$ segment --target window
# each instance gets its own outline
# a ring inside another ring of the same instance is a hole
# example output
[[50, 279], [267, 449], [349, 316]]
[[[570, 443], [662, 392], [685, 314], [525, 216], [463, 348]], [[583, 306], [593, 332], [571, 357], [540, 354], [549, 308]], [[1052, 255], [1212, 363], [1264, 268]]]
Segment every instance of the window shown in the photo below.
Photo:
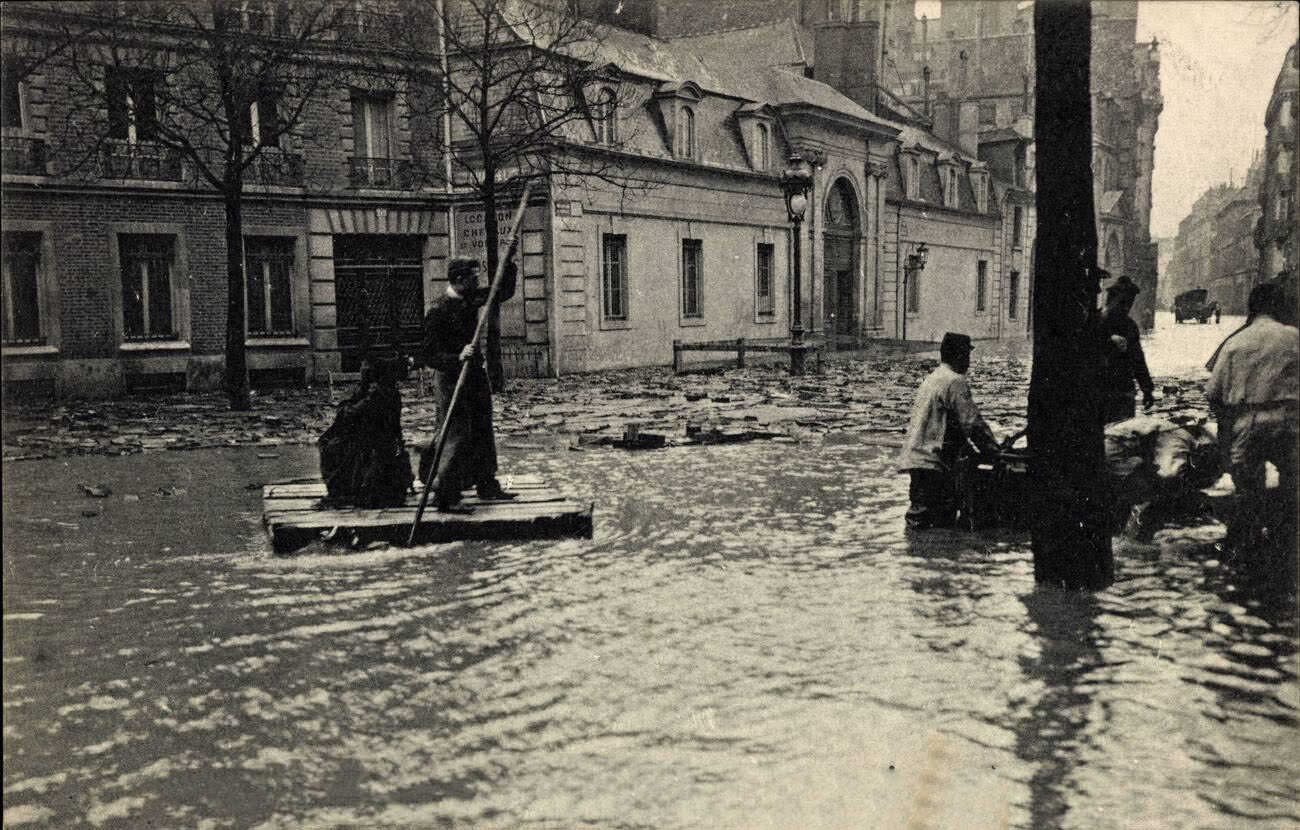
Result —
[[110, 67], [106, 76], [106, 89], [108, 116], [108, 137], [132, 143], [152, 141], [157, 137], [158, 121], [155, 92], [159, 78], [157, 73], [147, 69]]
[[774, 248], [773, 244], [760, 242], [757, 246], [756, 257], [755, 306], [757, 315], [774, 315], [775, 311], [773, 283], [773, 270]]
[[624, 321], [628, 319], [627, 274], [627, 237], [623, 234], [602, 234], [602, 315], [605, 319]]
[[943, 195], [945, 206], [950, 207], [957, 207], [958, 203], [957, 181], [958, 183], [957, 171], [954, 166], [948, 165], [943, 168]]
[[1017, 319], [1019, 298], [1020, 280], [1020, 273], [1014, 270], [1009, 273], [1008, 286], [1008, 306], [1007, 315], [1009, 319]]
[[257, 96], [255, 102], [250, 105], [247, 122], [243, 125], [245, 129], [244, 139], [246, 144], [255, 145], [267, 144], [277, 147], [284, 125], [280, 117], [279, 104], [279, 95], [272, 90], [263, 90]]
[[392, 97], [388, 95], [359, 92], [354, 92], [351, 100], [355, 156], [376, 159], [389, 159], [393, 157], [392, 146]]
[[676, 155], [680, 158], [686, 158], [691, 159], [695, 158], [695, 117], [693, 111], [688, 107], [681, 107], [678, 112], [678, 117], [676, 141]]
[[701, 272], [702, 260], [702, 240], [682, 239], [682, 317], [687, 318], [702, 318], [702, 276]]
[[1274, 220], [1278, 222], [1284, 221], [1289, 217], [1290, 211], [1290, 193], [1286, 191], [1279, 191], [1276, 195], [1275, 203]]
[[245, 241], [247, 299], [247, 331], [253, 337], [294, 335], [292, 300], [292, 286], [294, 267], [294, 239], [282, 237], [248, 237]]
[[22, 109], [22, 69], [19, 59], [13, 56], [5, 56], [0, 67], [0, 84], [3, 88], [0, 103], [0, 126], [11, 128], [22, 128], [24, 123]]
[[906, 180], [905, 185], [908, 199], [919, 199], [919, 160], [914, 156], [910, 155], [906, 157]]
[[45, 342], [41, 324], [40, 289], [40, 255], [41, 233], [4, 232], [3, 237], [3, 315], [3, 345], [38, 345]]
[[769, 130], [766, 124], [756, 124], [755, 168], [758, 170], [767, 170], [770, 165], [770, 145]]
[[994, 126], [996, 123], [996, 103], [992, 101], [978, 103], [978, 119], [980, 127], [987, 126]]
[[912, 313], [919, 312], [920, 308], [920, 283], [923, 270], [919, 268], [912, 268], [907, 276], [906, 306], [907, 311]]
[[175, 339], [176, 333], [173, 316], [171, 269], [173, 260], [174, 243], [173, 236], [122, 234], [119, 238], [119, 248], [122, 273], [122, 286], [124, 339], [128, 341], [162, 340]]
[[976, 200], [976, 207], [977, 211], [982, 213], [987, 211], [987, 174], [981, 171], [970, 174]]
[[617, 142], [616, 101], [616, 94], [611, 88], [603, 88], [599, 95], [596, 108], [596, 126], [597, 142], [611, 146]]
[[1023, 208], [1019, 206], [1015, 206], [1013, 210], [1012, 243], [1013, 248], [1022, 248]]
[[986, 310], [987, 296], [987, 262], [981, 259], [977, 264], [976, 295], [976, 311], [982, 311]]

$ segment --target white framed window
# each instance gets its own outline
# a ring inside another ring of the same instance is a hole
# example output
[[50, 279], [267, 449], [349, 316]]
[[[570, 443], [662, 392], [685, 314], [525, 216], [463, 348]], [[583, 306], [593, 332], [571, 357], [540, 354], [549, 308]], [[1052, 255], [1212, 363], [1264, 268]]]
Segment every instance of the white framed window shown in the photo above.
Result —
[[26, 114], [24, 110], [25, 96], [25, 85], [23, 81], [23, 66], [19, 57], [12, 55], [5, 55], [0, 66], [0, 115], [0, 126], [9, 129], [22, 129], [26, 123]]
[[158, 136], [158, 113], [156, 99], [156, 88], [160, 78], [157, 72], [143, 68], [109, 67], [106, 72], [105, 89], [108, 117], [108, 137], [131, 144], [153, 141]]
[[356, 157], [389, 159], [393, 157], [393, 96], [388, 94], [358, 91], [354, 91], [351, 98], [353, 132], [355, 153]]
[[952, 165], [946, 165], [942, 168], [943, 184], [943, 197], [945, 206], [953, 208], [958, 207], [958, 176], [956, 167]]
[[157, 234], [121, 234], [118, 241], [121, 272], [123, 327], [123, 340], [131, 342], [179, 339], [174, 314], [175, 306], [172, 273], [175, 257], [175, 238], [169, 235]]
[[703, 318], [702, 299], [702, 240], [694, 239], [682, 239], [681, 244], [681, 316], [686, 319]]
[[43, 321], [41, 244], [43, 235], [38, 232], [7, 232], [3, 233], [3, 305], [3, 346], [45, 345], [47, 333]]
[[602, 234], [601, 289], [603, 319], [610, 321], [626, 321], [628, 317], [628, 288], [627, 283], [628, 251], [627, 236], [623, 234]]
[[987, 211], [987, 188], [988, 178], [987, 173], [981, 171], [972, 173], [971, 178], [976, 200], [976, 207], [977, 211], [982, 213]]
[[756, 247], [755, 272], [755, 306], [756, 314], [761, 317], [771, 316], [775, 315], [774, 284], [774, 245], [770, 243], [758, 243]]
[[617, 143], [617, 97], [613, 88], [603, 87], [598, 94], [594, 114], [597, 142], [606, 145], [613, 145]]
[[250, 236], [245, 238], [247, 332], [251, 338], [295, 335], [293, 299], [293, 284], [295, 269], [295, 240], [291, 237], [272, 237]]
[[766, 124], [758, 123], [755, 130], [755, 169], [762, 171], [768, 170], [770, 166], [770, 130]]
[[695, 115], [691, 107], [683, 106], [678, 109], [677, 119], [675, 155], [680, 158], [689, 159], [696, 159], [696, 140]]
[[904, 157], [904, 169], [905, 187], [907, 198], [914, 200], [920, 200], [920, 168], [919, 159], [914, 155], [909, 154]]

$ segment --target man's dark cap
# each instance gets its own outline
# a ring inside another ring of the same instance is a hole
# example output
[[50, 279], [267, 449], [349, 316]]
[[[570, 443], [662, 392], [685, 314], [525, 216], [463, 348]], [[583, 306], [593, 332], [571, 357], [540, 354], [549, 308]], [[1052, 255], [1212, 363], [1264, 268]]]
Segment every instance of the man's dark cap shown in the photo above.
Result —
[[941, 351], [945, 353], [957, 350], [969, 351], [973, 350], [973, 345], [971, 339], [968, 335], [959, 333], [948, 332], [944, 334], [941, 344]]
[[465, 257], [456, 257], [451, 260], [448, 265], [448, 280], [456, 280], [471, 275], [478, 269], [479, 265], [478, 261], [474, 259]]
[[1140, 289], [1127, 275], [1120, 275], [1111, 285], [1107, 287], [1106, 292], [1108, 296], [1114, 294], [1122, 294], [1130, 297], [1134, 297], [1140, 293]]

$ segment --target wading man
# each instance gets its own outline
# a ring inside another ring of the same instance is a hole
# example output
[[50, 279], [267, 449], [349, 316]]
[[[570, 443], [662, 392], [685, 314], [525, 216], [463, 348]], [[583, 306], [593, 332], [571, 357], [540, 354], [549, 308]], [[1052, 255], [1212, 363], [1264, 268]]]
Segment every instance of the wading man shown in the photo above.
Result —
[[[462, 512], [467, 509], [458, 506], [463, 488], [474, 485], [480, 500], [514, 499], [514, 494], [505, 492], [497, 479], [497, 458], [493, 428], [491, 390], [479, 343], [473, 341], [479, 314], [486, 302], [490, 287], [479, 287], [480, 263], [469, 258], [454, 258], [449, 262], [447, 292], [432, 305], [424, 319], [420, 362], [434, 370], [438, 427], [446, 420], [462, 364], [468, 364], [466, 379], [446, 429], [446, 437], [431, 486], [436, 509], [442, 512]], [[515, 292], [517, 268], [510, 251], [495, 302], [507, 301]], [[425, 449], [420, 462], [420, 479], [427, 482], [434, 449]]]
[[996, 439], [983, 419], [971, 396], [966, 376], [973, 347], [969, 335], [946, 333], [940, 346], [941, 365], [926, 377], [919, 388], [911, 412], [908, 433], [899, 458], [900, 470], [910, 473], [910, 507], [905, 517], [909, 528], [950, 527], [956, 523], [958, 503], [955, 472], [959, 454], [970, 441], [981, 451], [996, 455], [999, 451]]
[[1102, 331], [1109, 341], [1105, 346], [1106, 362], [1102, 380], [1101, 397], [1105, 424], [1132, 418], [1135, 414], [1134, 381], [1142, 391], [1144, 409], [1149, 409], [1154, 403], [1154, 387], [1141, 345], [1138, 327], [1129, 315], [1140, 288], [1126, 276], [1121, 276], [1106, 289], [1106, 297], [1100, 323]]
[[[1236, 505], [1228, 524], [1227, 546], [1246, 551], [1256, 545], [1265, 529], [1285, 545], [1294, 545], [1297, 477], [1297, 434], [1300, 415], [1300, 330], [1277, 321], [1282, 312], [1283, 293], [1277, 284], [1264, 283], [1255, 287], [1248, 298], [1249, 323], [1222, 343], [1204, 392], [1219, 423], [1219, 440], [1223, 446], [1236, 493]], [[1271, 462], [1279, 472], [1280, 485], [1275, 494], [1277, 504], [1269, 508], [1265, 486], [1265, 462]]]

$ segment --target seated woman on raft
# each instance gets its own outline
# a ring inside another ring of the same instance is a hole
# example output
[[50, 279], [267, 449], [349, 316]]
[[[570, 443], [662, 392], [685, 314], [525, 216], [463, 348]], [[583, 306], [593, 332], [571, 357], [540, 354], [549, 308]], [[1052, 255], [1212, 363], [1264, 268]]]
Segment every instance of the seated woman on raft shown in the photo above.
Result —
[[340, 403], [334, 421], [318, 440], [321, 472], [328, 494], [326, 501], [333, 506], [351, 506], [373, 508], [402, 506], [411, 488], [413, 478], [409, 456], [404, 446], [400, 422], [402, 401], [397, 385], [403, 363], [397, 356], [369, 357], [363, 364], [359, 386], [354, 394]]

